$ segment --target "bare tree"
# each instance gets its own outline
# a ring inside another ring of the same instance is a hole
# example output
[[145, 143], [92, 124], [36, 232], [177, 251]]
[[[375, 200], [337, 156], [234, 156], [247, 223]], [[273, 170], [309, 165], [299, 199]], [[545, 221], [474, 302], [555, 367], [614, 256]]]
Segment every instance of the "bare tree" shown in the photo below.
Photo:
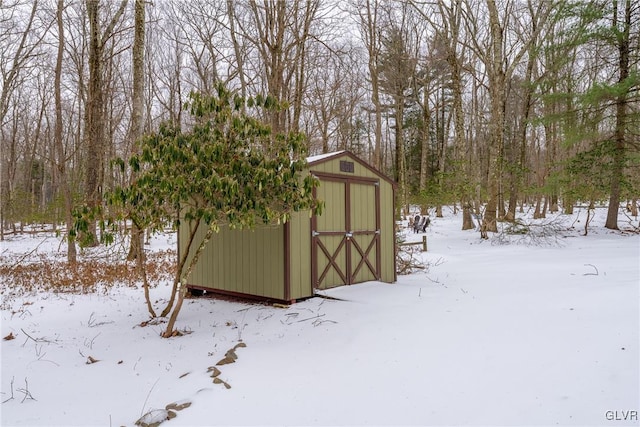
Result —
[[184, 94], [188, 93], [183, 80], [184, 66], [187, 56], [182, 25], [179, 20], [179, 15], [175, 14], [175, 9], [166, 4], [160, 4], [154, 11], [155, 15], [149, 18], [151, 22], [157, 22], [161, 25], [155, 27], [149, 36], [149, 73], [152, 77], [149, 81], [149, 97], [154, 99], [156, 104], [155, 108], [156, 122], [168, 121], [178, 126], [182, 125]]
[[[134, 25], [134, 39], [132, 51], [133, 84], [132, 97], [132, 102], [131, 119], [129, 133], [129, 139], [131, 143], [133, 154], [138, 154], [138, 144], [137, 140], [142, 136], [143, 132], [144, 96], [144, 61], [145, 39], [145, 0], [135, 0]], [[140, 230], [136, 224], [132, 224], [132, 231], [131, 246], [128, 256], [129, 261], [137, 258], [144, 262], [143, 240], [144, 230]], [[135, 172], [131, 171], [130, 183], [135, 179]]]
[[[58, 178], [58, 184], [63, 196], [65, 221], [67, 232], [72, 229], [73, 225], [72, 211], [73, 207], [73, 202], [70, 185], [67, 172], [67, 163], [68, 159], [64, 148], [63, 135], [63, 116], [61, 86], [65, 39], [63, 22], [64, 0], [57, 0], [56, 18], [58, 34], [58, 45], [56, 59], [54, 88], [55, 96], [55, 129], [54, 133], [56, 152], [56, 162]], [[74, 264], [76, 261], [76, 248], [74, 240], [69, 236], [67, 236], [67, 259], [69, 264]]]
[[0, 162], [0, 240], [4, 240], [4, 228], [6, 224], [8, 208], [11, 200], [12, 182], [12, 171], [15, 171], [15, 140], [8, 140], [5, 129], [8, 124], [6, 120], [11, 104], [10, 100], [17, 89], [26, 81], [37, 65], [33, 60], [41, 54], [42, 42], [52, 21], [42, 20], [38, 13], [40, 5], [38, 1], [34, 0], [29, 7], [29, 3], [17, 0], [0, 3], [0, 70], [2, 81], [0, 92], [0, 144], [2, 155]]
[[190, 69], [193, 75], [189, 83], [196, 90], [205, 94], [212, 94], [220, 80], [226, 83], [228, 79], [217, 68], [228, 62], [225, 57], [225, 40], [222, 33], [223, 29], [223, 20], [227, 16], [225, 6], [222, 2], [212, 2], [204, 0], [185, 2], [176, 2], [177, 14], [182, 25], [184, 40], [184, 48], [190, 59]]
[[[414, 3], [414, 6], [436, 31], [436, 36], [444, 58], [444, 62], [448, 65], [448, 76], [450, 80], [449, 84], [452, 98], [452, 109], [454, 128], [454, 136], [453, 141], [457, 163], [456, 178], [463, 211], [463, 230], [475, 228], [471, 214], [472, 202], [471, 168], [472, 160], [470, 141], [465, 136], [464, 124], [465, 116], [463, 109], [463, 82], [464, 48], [467, 43], [463, 38], [463, 17], [465, 12], [463, 8], [465, 4], [460, 0], [452, 2], [437, 1], [437, 8], [423, 9], [419, 3]], [[435, 22], [434, 15], [440, 17], [439, 22]]]
[[235, 6], [234, 5], [233, 0], [227, 0], [227, 4], [226, 2], [230, 38], [232, 43], [235, 57], [235, 73], [232, 72], [233, 75], [237, 75], [240, 85], [240, 93], [243, 98], [247, 98], [247, 83], [245, 73], [245, 67], [244, 67], [246, 51], [240, 43], [238, 37], [236, 26]]
[[261, 3], [249, 0], [246, 8], [241, 15], [235, 14], [237, 27], [241, 31], [233, 37], [241, 36], [245, 43], [250, 44], [257, 52], [259, 63], [255, 71], [264, 78], [266, 93], [277, 101], [289, 101], [291, 108], [270, 112], [270, 121], [274, 133], [299, 129], [303, 98], [307, 88], [306, 81], [307, 77], [308, 45], [313, 37], [313, 25], [318, 15], [320, 4], [319, 0], [294, 1], [290, 2], [286, 1], [268, 0]]
[[389, 95], [392, 101], [388, 107], [393, 110], [395, 151], [394, 152], [394, 177], [399, 187], [397, 208], [408, 206], [408, 199], [406, 177], [406, 163], [404, 129], [405, 110], [415, 98], [413, 92], [417, 61], [417, 47], [415, 29], [411, 14], [412, 9], [405, 4], [398, 10], [388, 10], [390, 26], [381, 32], [382, 49], [380, 53], [380, 62], [378, 66], [380, 88]]
[[382, 144], [382, 112], [383, 108], [380, 99], [379, 62], [379, 58], [381, 47], [381, 41], [379, 36], [380, 24], [379, 20], [380, 6], [380, 0], [357, 0], [353, 6], [356, 11], [360, 33], [363, 42], [368, 56], [368, 62], [369, 77], [371, 86], [370, 91], [375, 117], [375, 126], [373, 148], [373, 157], [372, 162], [375, 167], [381, 170], [382, 166], [381, 148]]
[[[500, 188], [502, 172], [505, 135], [505, 114], [507, 95], [507, 83], [513, 75], [514, 71], [543, 27], [550, 12], [552, 5], [545, 2], [538, 3], [537, 12], [535, 16], [536, 24], [534, 33], [525, 41], [512, 40], [508, 31], [514, 20], [513, 9], [517, 5], [508, 0], [499, 7], [495, 0], [486, 0], [485, 4], [487, 13], [488, 32], [483, 43], [474, 38], [472, 47], [476, 54], [482, 61], [487, 74], [490, 105], [488, 128], [489, 135], [488, 150], [488, 199], [481, 231], [484, 238], [488, 231], [497, 232], [497, 214], [499, 201], [502, 193]], [[479, 27], [477, 22], [467, 22], [471, 31], [475, 33]], [[479, 9], [469, 5], [466, 9], [471, 12]]]
[[[124, 13], [128, 0], [122, 0], [119, 7], [103, 29], [100, 13], [103, 3], [99, 0], [86, 0], [87, 17], [89, 22], [89, 50], [88, 54], [89, 72], [89, 79], [87, 95], [87, 105], [85, 116], [86, 161], [85, 170], [85, 196], [86, 202], [90, 208], [101, 205], [101, 201], [103, 178], [104, 151], [107, 146], [107, 126], [105, 113], [106, 91], [104, 69], [107, 40], [113, 35], [116, 25]], [[94, 223], [89, 229], [88, 241], [92, 240], [96, 242], [96, 224]]]

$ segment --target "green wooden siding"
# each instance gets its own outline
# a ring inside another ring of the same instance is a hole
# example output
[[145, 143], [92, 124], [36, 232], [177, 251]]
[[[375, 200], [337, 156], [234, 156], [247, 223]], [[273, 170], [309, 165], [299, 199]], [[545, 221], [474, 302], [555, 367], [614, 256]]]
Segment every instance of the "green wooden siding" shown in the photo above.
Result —
[[329, 181], [321, 181], [321, 185], [316, 190], [317, 198], [325, 203], [326, 207], [323, 212], [318, 218], [318, 231], [340, 231], [345, 230], [346, 225], [345, 210], [345, 188], [343, 184]]
[[376, 204], [375, 195], [376, 186], [369, 184], [351, 183], [350, 197], [351, 227], [352, 231], [369, 230], [376, 230], [376, 213], [375, 208]]
[[[294, 212], [287, 226], [260, 226], [253, 230], [230, 230], [224, 227], [210, 241], [188, 281], [191, 286], [281, 300], [296, 300], [313, 295], [312, 272], [312, 234], [310, 212]], [[355, 231], [353, 239], [364, 253], [375, 237], [372, 233], [356, 234], [361, 230], [376, 231], [376, 192], [379, 192], [380, 215], [378, 219], [380, 226], [379, 245], [373, 245], [367, 258], [373, 266], [379, 256], [381, 281], [395, 282], [394, 222], [393, 213], [393, 186], [390, 182], [346, 153], [311, 163], [308, 170], [322, 174], [329, 174], [349, 178], [350, 204], [345, 206], [347, 188], [345, 181], [321, 180], [321, 185], [316, 190], [317, 197], [325, 202], [326, 207], [322, 215], [317, 218], [317, 229], [321, 231]], [[323, 241], [327, 251], [332, 255], [344, 239], [344, 235], [324, 236]], [[327, 272], [324, 282], [325, 288], [345, 283], [339, 273], [332, 266]], [[375, 280], [375, 276], [367, 265], [362, 265], [353, 278], [355, 282]], [[188, 226], [182, 223], [179, 233], [179, 249], [183, 251], [189, 234]], [[351, 244], [351, 268], [355, 269], [363, 258]], [[339, 269], [346, 274], [347, 266], [345, 250], [336, 259]], [[352, 162], [354, 167], [353, 173], [340, 171], [340, 160]], [[329, 261], [325, 256], [318, 256], [318, 275], [322, 274]], [[350, 210], [351, 230], [346, 230], [346, 208]], [[205, 234], [204, 230], [200, 230], [194, 244], [194, 250]], [[289, 260], [284, 259], [287, 248]], [[289, 292], [285, 292], [288, 278]], [[288, 265], [288, 277], [284, 272]], [[284, 244], [288, 236], [288, 246]]]
[[[267, 227], [259, 227], [254, 230], [231, 230], [225, 227], [212, 237], [188, 281], [189, 285], [237, 293], [253, 295], [269, 298], [284, 300], [284, 238], [282, 226], [271, 226]], [[185, 225], [181, 229], [181, 247], [185, 246], [188, 233]], [[204, 235], [204, 230], [198, 232], [194, 248], [201, 242]]]
[[310, 296], [313, 292], [311, 281], [311, 255], [310, 257], [311, 244], [310, 213], [307, 211], [294, 213], [289, 224], [290, 258], [289, 266], [290, 272], [290, 299], [298, 299]]

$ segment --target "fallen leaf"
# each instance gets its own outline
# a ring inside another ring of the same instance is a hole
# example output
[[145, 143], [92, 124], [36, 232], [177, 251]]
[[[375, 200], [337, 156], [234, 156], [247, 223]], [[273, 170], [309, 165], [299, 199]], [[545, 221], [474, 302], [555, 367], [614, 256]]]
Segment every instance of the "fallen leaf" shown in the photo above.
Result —
[[224, 385], [226, 389], [230, 389], [232, 387], [229, 384], [222, 380], [216, 377], [216, 378], [213, 379], [213, 383], [216, 384], [222, 384]]
[[228, 364], [235, 363], [235, 359], [228, 357], [226, 357], [222, 359], [215, 365], [220, 366]]
[[167, 405], [166, 405], [165, 409], [168, 411], [179, 411], [183, 409], [187, 408], [191, 406], [191, 402], [184, 402], [180, 404], [179, 404], [175, 402]]
[[86, 365], [87, 364], [93, 364], [99, 362], [99, 360], [94, 358], [91, 356], [90, 355], [87, 359]]
[[226, 358], [230, 358], [234, 360], [234, 361], [238, 359], [238, 358], [235, 352], [235, 348], [227, 351], [225, 355]]
[[210, 366], [207, 372], [212, 372], [211, 377], [218, 377], [221, 373], [221, 371], [217, 368], [214, 366], [211, 367]]
[[3, 338], [3, 340], [7, 340], [6, 341], [15, 339], [15, 337], [12, 332], [11, 333]]

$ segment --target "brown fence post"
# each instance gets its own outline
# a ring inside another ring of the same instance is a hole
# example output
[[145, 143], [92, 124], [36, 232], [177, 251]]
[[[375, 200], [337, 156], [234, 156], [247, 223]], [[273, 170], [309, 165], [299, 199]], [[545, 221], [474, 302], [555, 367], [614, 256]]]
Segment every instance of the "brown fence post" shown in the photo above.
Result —
[[422, 251], [425, 252], [427, 251], [427, 237], [425, 234], [422, 239]]

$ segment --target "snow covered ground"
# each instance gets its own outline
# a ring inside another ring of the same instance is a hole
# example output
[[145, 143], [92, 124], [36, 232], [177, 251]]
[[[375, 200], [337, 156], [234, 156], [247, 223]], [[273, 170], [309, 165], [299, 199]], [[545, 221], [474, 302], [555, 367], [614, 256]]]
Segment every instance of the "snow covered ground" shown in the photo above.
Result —
[[[433, 218], [427, 233], [430, 251], [422, 255], [430, 270], [399, 277], [397, 284], [369, 283], [333, 289], [325, 293], [336, 299], [314, 298], [285, 308], [204, 298], [187, 300], [177, 326], [193, 332], [170, 340], [158, 337], [163, 325], [140, 326], [148, 317], [141, 289], [123, 286], [85, 295], [44, 292], [10, 295], [2, 283], [1, 336], [15, 335], [15, 339], [1, 341], [1, 425], [52, 426], [128, 426], [149, 412], [147, 419], [165, 417], [167, 404], [192, 404], [161, 426], [257, 425], [639, 425], [640, 398], [639, 337], [640, 235], [628, 232], [613, 232], [603, 228], [606, 209], [598, 208], [587, 237], [581, 235], [585, 211], [563, 218], [563, 237], [509, 245], [480, 240], [478, 231], [460, 231], [461, 218], [446, 209], [444, 218]], [[2, 243], [2, 257], [34, 250], [54, 256], [60, 245], [56, 238], [18, 237]], [[233, 347], [237, 362], [220, 366], [215, 384], [212, 368]], [[151, 290], [154, 302], [167, 298], [169, 287], [165, 283]], [[175, 235], [154, 240], [154, 249], [175, 245]], [[628, 218], [621, 214], [621, 227], [630, 229]], [[421, 240], [421, 236], [409, 234], [409, 239]]]

